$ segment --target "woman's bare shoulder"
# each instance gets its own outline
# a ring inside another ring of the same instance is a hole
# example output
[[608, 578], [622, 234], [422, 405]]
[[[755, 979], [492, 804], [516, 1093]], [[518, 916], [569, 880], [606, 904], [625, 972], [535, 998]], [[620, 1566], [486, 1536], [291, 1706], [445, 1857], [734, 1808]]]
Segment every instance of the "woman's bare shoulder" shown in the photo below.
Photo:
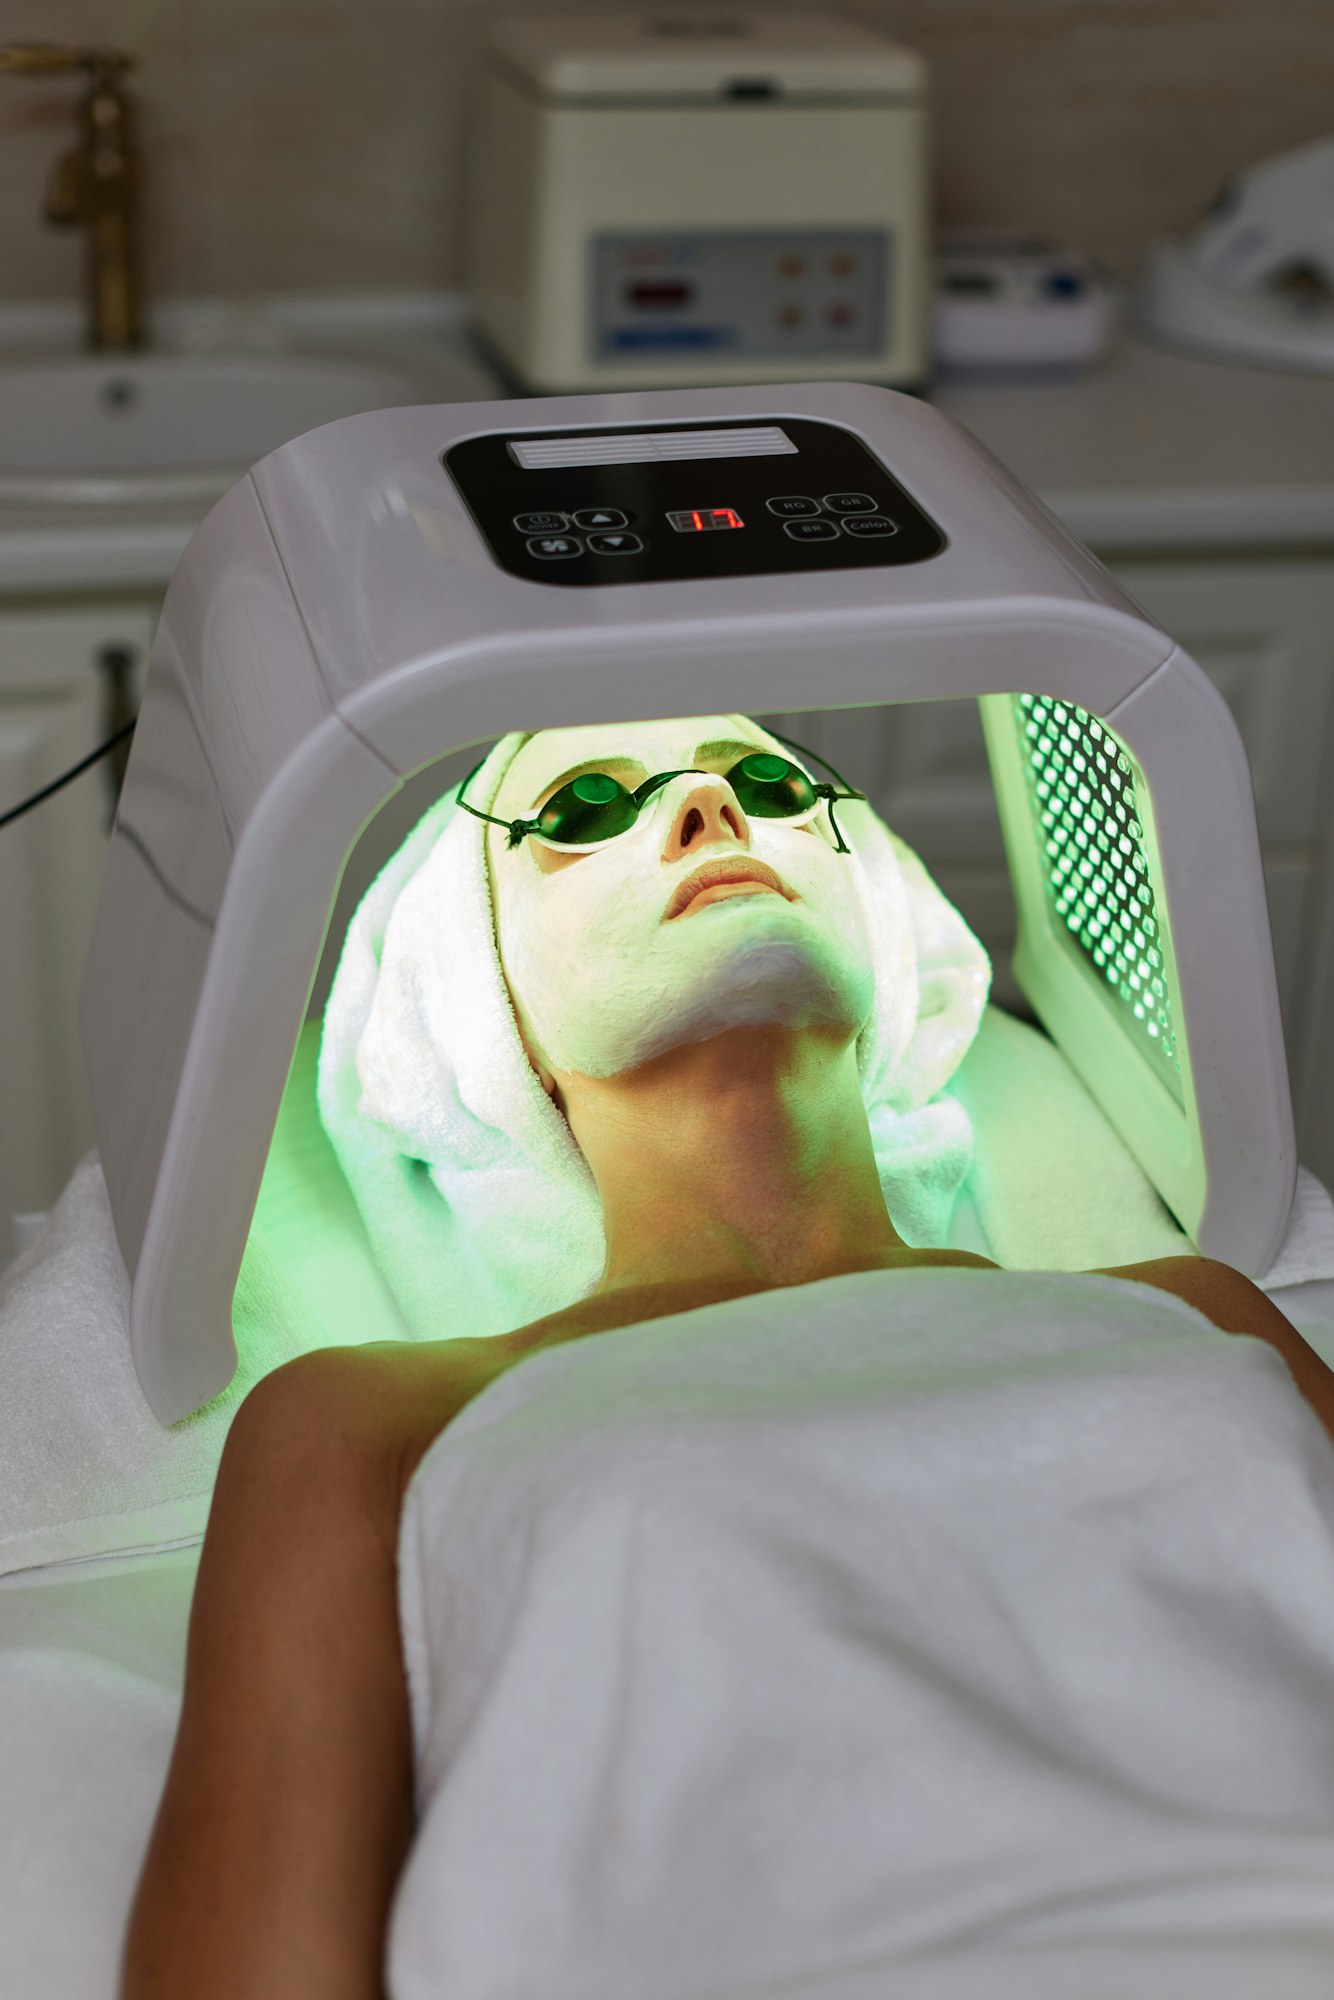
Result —
[[392, 1341], [322, 1348], [278, 1367], [253, 1390], [237, 1414], [228, 1448], [246, 1451], [251, 1458], [281, 1454], [293, 1468], [305, 1460], [359, 1487], [373, 1510], [395, 1525], [407, 1484], [430, 1444], [477, 1395], [519, 1358], [506, 1336], [493, 1339], [466, 1338], [434, 1341]]
[[1235, 1268], [1220, 1261], [1193, 1253], [1152, 1259], [1125, 1266], [1108, 1268], [1089, 1273], [1142, 1283], [1167, 1292], [1198, 1309], [1224, 1331], [1253, 1332], [1256, 1322], [1272, 1323], [1271, 1315], [1282, 1317], [1263, 1292]]
[[484, 1337], [383, 1341], [320, 1349], [281, 1365], [252, 1390], [235, 1420], [236, 1446], [255, 1456], [282, 1455], [290, 1465], [304, 1451], [313, 1453], [319, 1466], [341, 1464], [350, 1475], [397, 1512], [411, 1477], [431, 1444], [482, 1391], [528, 1355], [594, 1333], [613, 1330], [668, 1309], [660, 1302], [633, 1296], [608, 1295], [578, 1302], [509, 1333]]

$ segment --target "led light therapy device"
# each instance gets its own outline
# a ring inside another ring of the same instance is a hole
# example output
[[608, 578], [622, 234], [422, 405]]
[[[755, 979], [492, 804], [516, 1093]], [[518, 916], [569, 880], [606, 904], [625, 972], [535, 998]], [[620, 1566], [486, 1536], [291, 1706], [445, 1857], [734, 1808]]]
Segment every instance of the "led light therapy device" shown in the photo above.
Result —
[[1259, 1276], [1282, 1244], [1297, 1178], [1291, 1107], [1249, 768], [1231, 712], [1205, 675], [981, 445], [919, 400], [847, 384], [501, 402], [360, 414], [310, 433], [264, 460], [215, 507], [186, 550], [169, 589], [113, 837], [83, 995], [81, 1024], [110, 1203], [132, 1285], [131, 1346], [147, 1400], [164, 1423], [187, 1415], [225, 1388], [236, 1366], [230, 1306], [276, 1120], [344, 864], [367, 823], [414, 772], [513, 730], [733, 712], [759, 714], [937, 700], [980, 700], [1019, 917], [1014, 974], [1044, 1024], [1198, 1248]]

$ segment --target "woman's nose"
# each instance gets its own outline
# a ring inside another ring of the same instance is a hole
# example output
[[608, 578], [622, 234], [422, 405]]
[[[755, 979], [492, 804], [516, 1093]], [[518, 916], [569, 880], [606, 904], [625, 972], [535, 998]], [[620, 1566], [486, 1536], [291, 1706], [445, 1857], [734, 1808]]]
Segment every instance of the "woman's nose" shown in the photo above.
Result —
[[749, 824], [727, 779], [716, 774], [696, 777], [689, 787], [683, 786], [674, 801], [674, 808], [664, 852], [664, 860], [676, 860], [697, 849], [716, 843], [749, 848], [751, 840]]

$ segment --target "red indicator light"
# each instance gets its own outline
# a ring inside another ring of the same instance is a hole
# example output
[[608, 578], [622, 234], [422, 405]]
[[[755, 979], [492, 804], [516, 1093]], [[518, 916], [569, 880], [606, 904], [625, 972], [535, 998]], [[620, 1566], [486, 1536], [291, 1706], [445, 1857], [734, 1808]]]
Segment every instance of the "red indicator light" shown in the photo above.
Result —
[[744, 528], [744, 520], [734, 508], [722, 507], [684, 510], [669, 512], [667, 518], [671, 526], [678, 531], [702, 531]]
[[627, 287], [627, 296], [630, 303], [638, 308], [655, 309], [682, 307], [692, 302], [695, 288], [685, 283], [673, 280], [655, 282], [639, 281]]

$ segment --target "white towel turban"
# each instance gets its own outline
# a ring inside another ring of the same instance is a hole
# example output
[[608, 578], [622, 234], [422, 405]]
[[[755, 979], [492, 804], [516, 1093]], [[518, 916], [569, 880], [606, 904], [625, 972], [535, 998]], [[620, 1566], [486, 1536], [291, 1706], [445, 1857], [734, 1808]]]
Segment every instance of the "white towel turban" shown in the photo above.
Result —
[[[544, 1092], [523, 1050], [497, 950], [482, 822], [455, 807], [456, 789], [432, 806], [368, 891], [350, 925], [325, 1013], [318, 1077], [319, 1112], [367, 1227], [373, 1252], [415, 1338], [505, 1333], [588, 1295], [601, 1276], [605, 1245], [596, 1184], [562, 1114]], [[858, 1042], [859, 1071], [884, 1197], [897, 1231], [914, 1247], [945, 1243], [955, 1197], [970, 1166], [973, 1134], [964, 1108], [944, 1091], [978, 1031], [991, 979], [984, 949], [908, 847], [864, 804], [839, 813], [874, 950], [875, 1006]], [[469, 802], [487, 811], [524, 736], [514, 732], [495, 745], [469, 786]]]

